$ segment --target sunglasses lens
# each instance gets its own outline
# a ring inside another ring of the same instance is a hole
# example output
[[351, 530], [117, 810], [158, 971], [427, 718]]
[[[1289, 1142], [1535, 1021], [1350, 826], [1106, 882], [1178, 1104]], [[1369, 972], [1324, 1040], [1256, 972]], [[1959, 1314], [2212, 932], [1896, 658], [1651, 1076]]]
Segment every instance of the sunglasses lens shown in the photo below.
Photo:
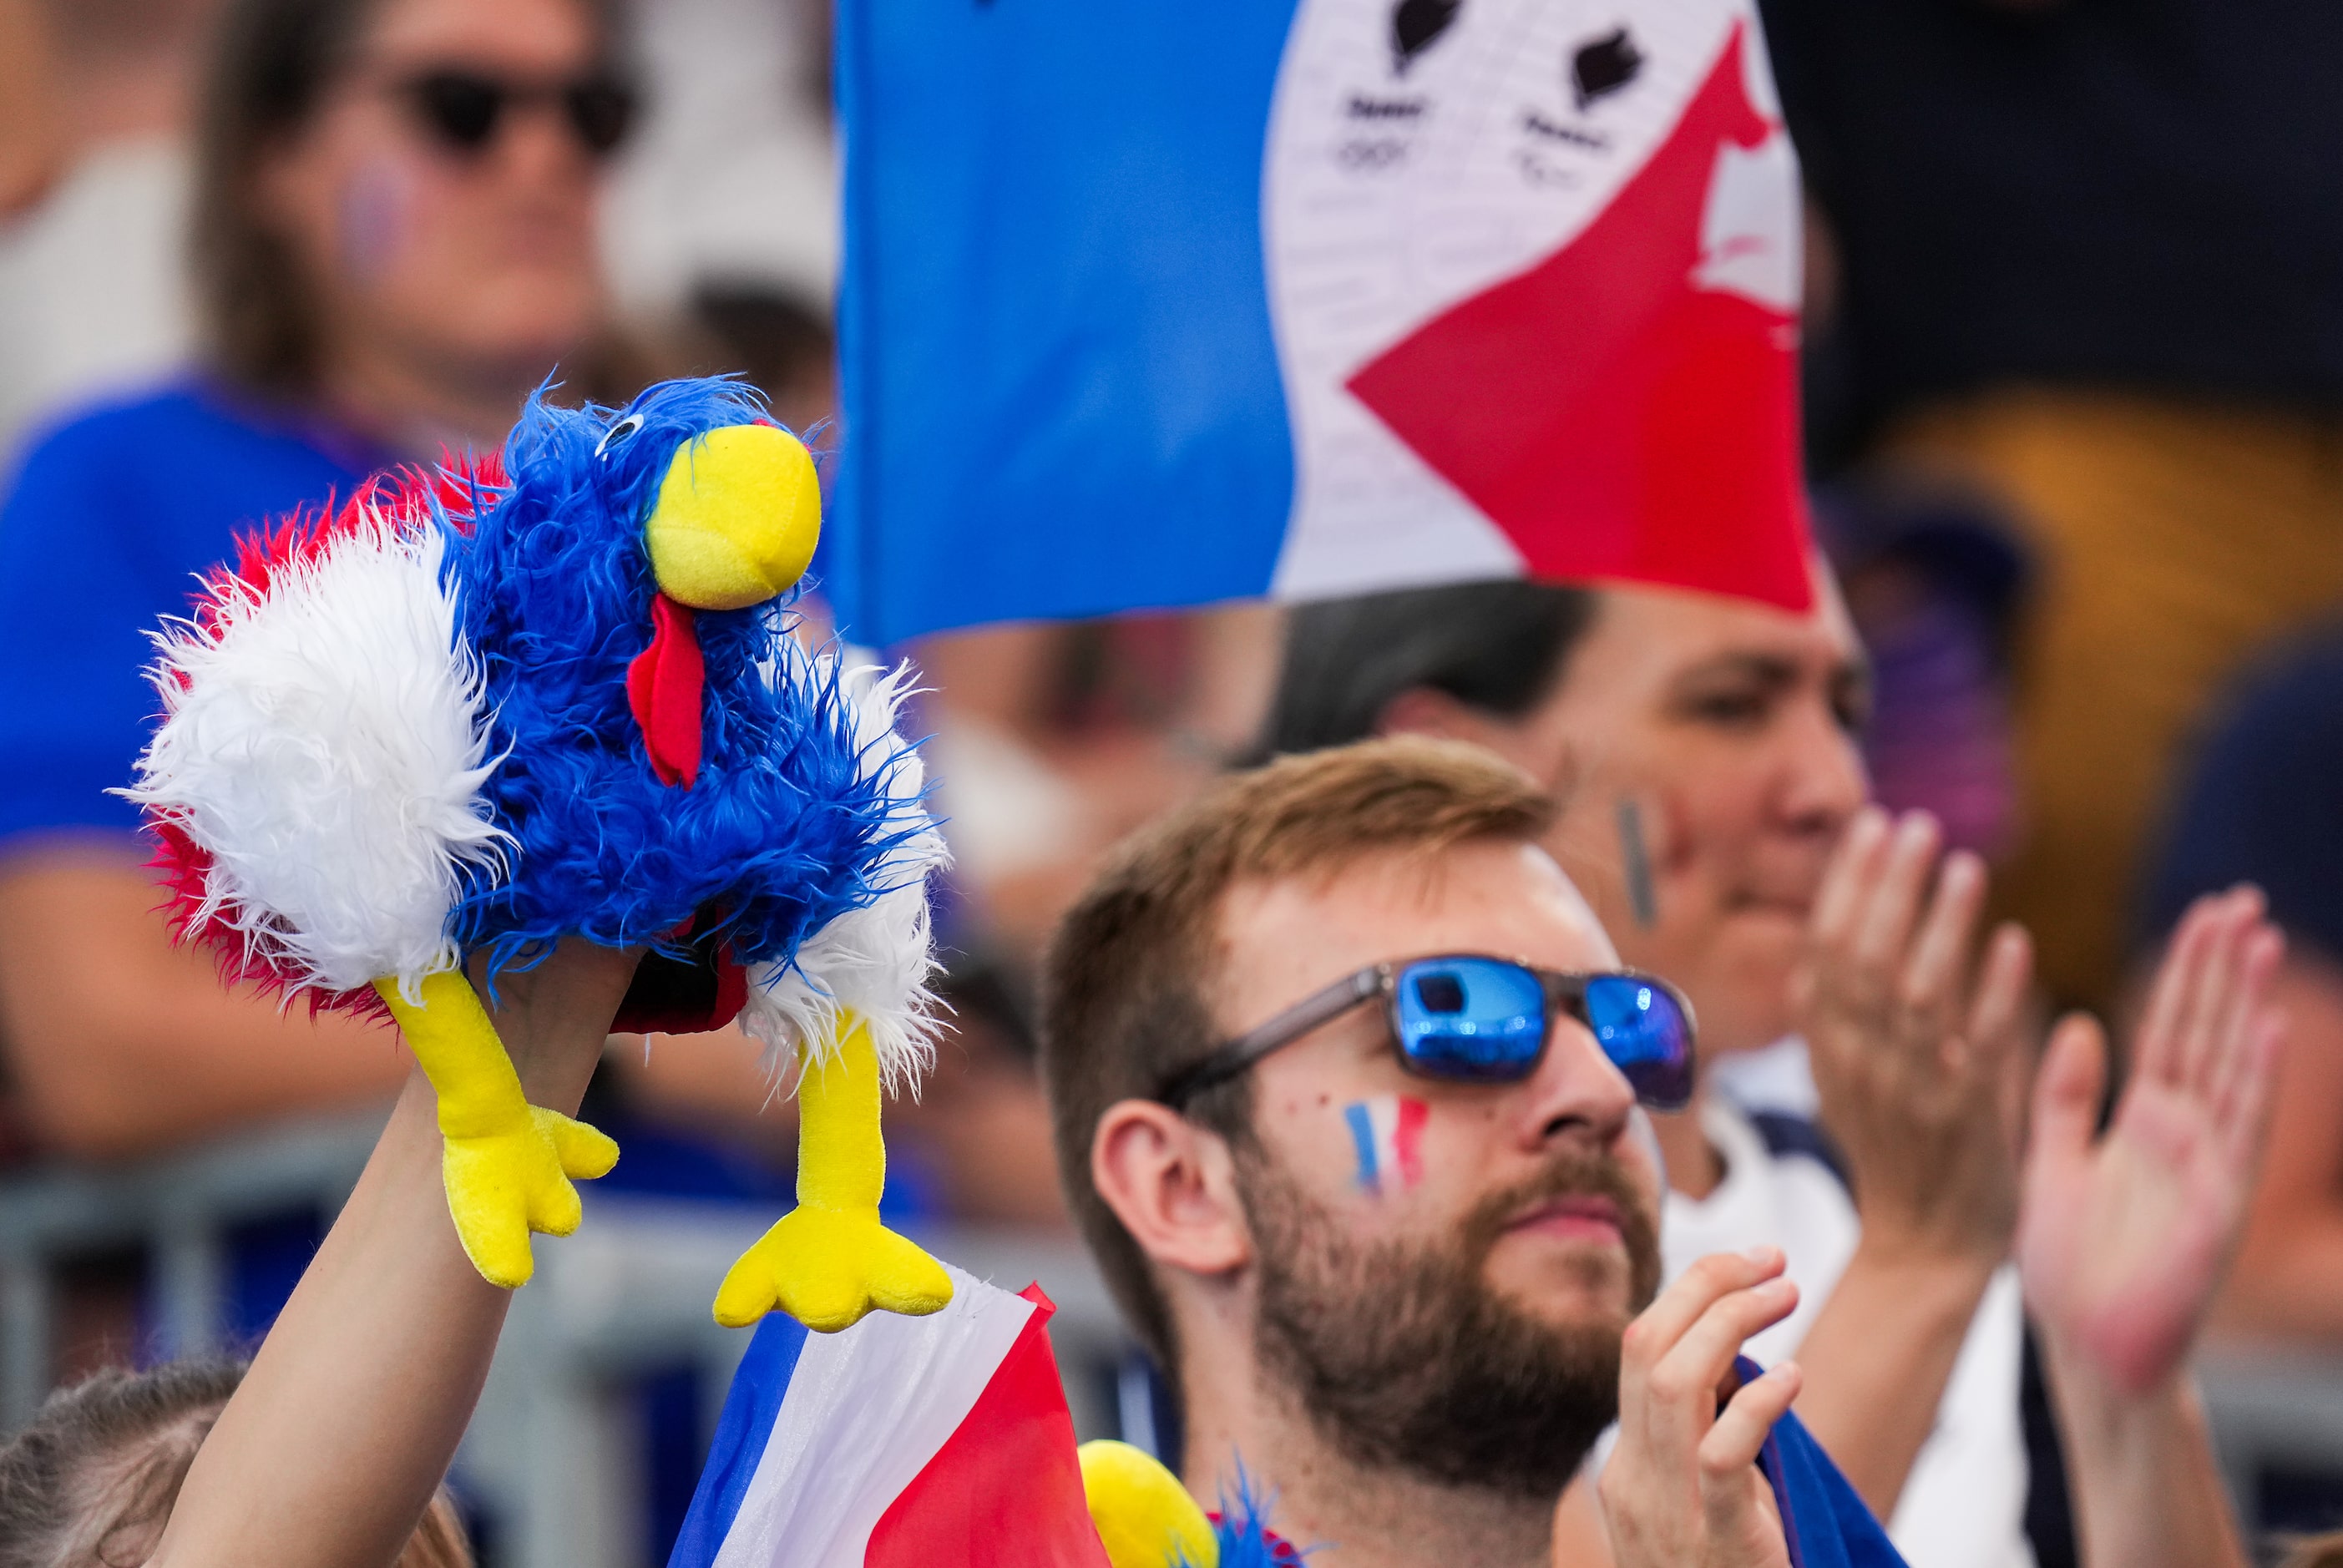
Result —
[[425, 123], [451, 147], [474, 152], [485, 146], [493, 135], [505, 100], [502, 85], [487, 78], [457, 72], [438, 72], [423, 76], [415, 83], [414, 92]]
[[602, 78], [580, 83], [565, 90], [565, 106], [573, 126], [582, 144], [596, 155], [607, 155], [616, 150], [625, 140], [634, 123], [638, 105], [634, 93], [621, 83]]
[[1603, 975], [1587, 980], [1584, 1003], [1587, 1024], [1607, 1058], [1623, 1071], [1644, 1105], [1661, 1110], [1678, 1110], [1690, 1101], [1693, 1077], [1694, 1033], [1690, 1018], [1676, 997], [1664, 987], [1634, 976]]
[[1433, 1077], [1481, 1081], [1516, 1081], [1532, 1071], [1542, 1053], [1548, 1028], [1544, 987], [1534, 973], [1517, 965], [1495, 960], [1467, 957], [1427, 961], [1403, 970], [1395, 988], [1401, 1050], [1410, 1068]]

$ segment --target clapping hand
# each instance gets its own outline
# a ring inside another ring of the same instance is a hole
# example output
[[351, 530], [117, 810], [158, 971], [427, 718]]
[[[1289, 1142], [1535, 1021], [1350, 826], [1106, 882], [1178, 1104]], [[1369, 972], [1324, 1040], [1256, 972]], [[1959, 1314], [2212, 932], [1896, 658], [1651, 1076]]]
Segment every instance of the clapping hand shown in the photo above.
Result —
[[1852, 820], [1825, 873], [1794, 987], [1826, 1125], [1848, 1160], [1867, 1240], [1914, 1253], [1969, 1259], [1989, 1268], [2006, 1256], [2016, 1215], [2017, 1145], [2028, 1057], [2025, 1024], [2032, 951], [2024, 931], [2012, 925], [1996, 930], [1980, 962], [1974, 954], [1987, 879], [1981, 860], [1965, 850], [1940, 857], [1940, 835], [1933, 819], [1916, 811], [1894, 823], [1875, 807]]
[[2017, 1250], [2027, 1298], [2054, 1349], [2124, 1395], [2144, 1394], [2174, 1374], [2192, 1343], [2237, 1248], [2258, 1161], [2284, 1023], [2265, 998], [2284, 948], [2257, 890], [2243, 889], [2194, 904], [2174, 936], [2133, 1044], [2130, 1078], [2105, 1137], [2093, 1137], [2107, 1067], [2104, 1032], [2089, 1017], [2069, 1017], [2055, 1030], [2036, 1085]]

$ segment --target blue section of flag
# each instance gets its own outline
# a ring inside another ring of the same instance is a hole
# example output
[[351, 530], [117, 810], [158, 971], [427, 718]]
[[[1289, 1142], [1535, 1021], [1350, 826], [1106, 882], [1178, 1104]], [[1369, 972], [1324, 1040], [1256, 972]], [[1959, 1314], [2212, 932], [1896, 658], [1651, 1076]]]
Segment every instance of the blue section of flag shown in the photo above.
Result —
[[823, 576], [847, 635], [870, 645], [971, 622], [1200, 603], [1266, 592], [1292, 506], [1295, 465], [1262, 269], [1261, 178], [1267, 120], [1293, 0], [845, 0], [839, 8], [837, 67], [845, 156], [846, 253], [840, 307], [843, 443]]
[[738, 1514], [748, 1488], [763, 1454], [808, 1335], [805, 1326], [782, 1312], [769, 1314], [758, 1327], [725, 1399], [706, 1467], [669, 1561], [669, 1568], [710, 1568]]
[[[1758, 1467], [1769, 1481], [1784, 1528], [1786, 1553], [1791, 1568], [1906, 1568], [1905, 1563], [1873, 1513], [1793, 1412], [1785, 1412], [1775, 1422], [1759, 1453]], [[1755, 1381], [1765, 1370], [1746, 1356], [1736, 1357], [1735, 1368], [1744, 1382]]]
[[1345, 1107], [1344, 1117], [1353, 1140], [1361, 1187], [1372, 1190], [1379, 1189], [1379, 1162], [1377, 1142], [1370, 1107], [1364, 1102], [1354, 1102]]

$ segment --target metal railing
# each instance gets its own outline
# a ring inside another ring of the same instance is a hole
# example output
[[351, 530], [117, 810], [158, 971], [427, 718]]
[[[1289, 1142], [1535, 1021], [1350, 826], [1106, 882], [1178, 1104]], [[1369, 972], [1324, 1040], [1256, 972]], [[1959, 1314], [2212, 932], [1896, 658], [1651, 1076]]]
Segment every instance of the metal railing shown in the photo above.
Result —
[[140, 1248], [149, 1257], [158, 1355], [194, 1355], [219, 1348], [227, 1319], [228, 1237], [239, 1225], [309, 1208], [332, 1216], [347, 1198], [380, 1131], [386, 1112], [274, 1127], [259, 1134], [168, 1157], [110, 1167], [55, 1165], [0, 1179], [0, 1429], [11, 1429], [28, 1417], [50, 1387], [60, 1268], [75, 1258], [114, 1248]]
[[[606, 1195], [585, 1187], [586, 1220], [573, 1237], [537, 1241], [538, 1274], [516, 1297], [480, 1404], [457, 1461], [460, 1478], [497, 1523], [505, 1568], [636, 1568], [643, 1557], [641, 1467], [629, 1392], [646, 1375], [691, 1368], [709, 1429], [750, 1335], [717, 1326], [709, 1313], [715, 1291], [730, 1261], [778, 1216], [752, 1205]], [[332, 1217], [353, 1188], [382, 1124], [381, 1113], [268, 1130], [228, 1144], [108, 1170], [58, 1166], [0, 1180], [0, 1432], [26, 1420], [51, 1386], [61, 1270], [91, 1251], [136, 1247], [149, 1257], [158, 1355], [194, 1354], [221, 1347], [227, 1320], [228, 1238], [239, 1225], [310, 1208]], [[1126, 1425], [1116, 1401], [1129, 1343], [1087, 1253], [1064, 1233], [930, 1226], [918, 1238], [940, 1258], [1014, 1290], [1038, 1281], [1058, 1306], [1051, 1332], [1081, 1435], [1117, 1435]]]
[[[517, 1295], [482, 1400], [458, 1461], [462, 1475], [498, 1520], [510, 1568], [633, 1568], [640, 1558], [641, 1488], [627, 1391], [647, 1374], [692, 1368], [710, 1424], [749, 1335], [714, 1324], [709, 1304], [727, 1266], [776, 1216], [749, 1205], [599, 1194], [588, 1187], [586, 1221], [574, 1237], [538, 1241], [537, 1278]], [[106, 1170], [58, 1166], [0, 1180], [0, 1432], [27, 1419], [51, 1384], [59, 1271], [74, 1259], [102, 1249], [138, 1247], [149, 1256], [158, 1354], [191, 1354], [219, 1347], [226, 1328], [228, 1236], [239, 1225], [307, 1208], [337, 1213], [364, 1165], [382, 1121], [380, 1112], [270, 1131], [184, 1154]], [[1059, 1307], [1051, 1329], [1078, 1430], [1083, 1437], [1149, 1431], [1149, 1389], [1094, 1266], [1070, 1236], [935, 1226], [919, 1236], [940, 1258], [1014, 1290], [1037, 1280]], [[2255, 1530], [2260, 1477], [2272, 1467], [2343, 1474], [2343, 1353], [2218, 1346], [2199, 1358], [2198, 1379], [2226, 1473], [2244, 1523]]]

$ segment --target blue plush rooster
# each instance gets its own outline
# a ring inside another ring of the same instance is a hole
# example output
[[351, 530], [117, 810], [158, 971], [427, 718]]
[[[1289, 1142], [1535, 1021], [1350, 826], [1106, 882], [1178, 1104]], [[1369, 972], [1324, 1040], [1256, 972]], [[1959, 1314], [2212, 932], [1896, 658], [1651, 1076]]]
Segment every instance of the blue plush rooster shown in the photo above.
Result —
[[655, 386], [623, 410], [569, 411], [532, 399], [497, 462], [380, 481], [334, 515], [293, 519], [209, 578], [193, 617], [164, 628], [154, 679], [166, 710], [130, 792], [163, 839], [182, 934], [217, 949], [231, 971], [334, 1007], [388, 1009], [438, 1094], [449, 1206], [467, 1251], [486, 1279], [509, 1288], [531, 1274], [530, 1231], [567, 1234], [580, 1218], [572, 1180], [607, 1171], [618, 1150], [585, 1124], [530, 1105], [462, 966], [478, 955], [488, 981], [567, 937], [649, 950], [618, 1027], [709, 1030], [730, 1020], [801, 1066], [800, 1203], [735, 1265], [716, 1299], [719, 1320], [745, 1324], [778, 1305], [819, 1330], [843, 1328], [873, 1308], [932, 1312], [951, 1294], [942, 1269], [879, 1222], [880, 1094], [924, 1063], [930, 960], [925, 877], [943, 858], [915, 754], [895, 737], [900, 676], [850, 669], [792, 639], [786, 598], [809, 562], [819, 528], [819, 485], [809, 454], [739, 383], [698, 379]]

